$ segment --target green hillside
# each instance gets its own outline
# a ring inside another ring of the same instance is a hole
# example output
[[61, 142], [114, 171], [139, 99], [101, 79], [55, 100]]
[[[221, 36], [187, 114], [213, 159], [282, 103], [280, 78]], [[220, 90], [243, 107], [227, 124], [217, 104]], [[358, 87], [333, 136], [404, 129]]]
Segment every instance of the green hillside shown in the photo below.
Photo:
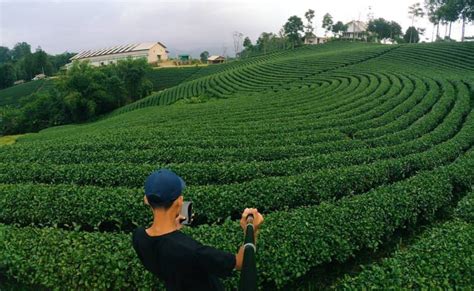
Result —
[[[430, 44], [392, 46], [338, 42], [280, 52], [213, 67], [214, 73], [206, 75], [202, 68], [182, 83], [122, 108], [94, 123], [54, 128], [20, 137], [14, 145], [0, 147], [0, 252], [0, 273], [13, 280], [48, 288], [99, 289], [161, 288], [161, 284], [143, 269], [131, 246], [131, 233], [135, 227], [148, 225], [152, 215], [143, 204], [143, 182], [150, 172], [160, 167], [170, 168], [183, 177], [188, 185], [183, 197], [193, 200], [196, 213], [196, 225], [184, 231], [204, 243], [234, 252], [243, 239], [237, 220], [245, 207], [256, 207], [266, 216], [257, 247], [259, 285], [267, 290], [293, 288], [303, 278], [321, 285], [325, 273], [308, 276], [316, 271], [347, 264], [360, 255], [369, 256], [382, 249], [403, 230], [412, 229], [444, 239], [450, 248], [457, 238], [445, 237], [465, 228], [472, 234], [472, 221], [462, 221], [451, 210], [474, 186], [474, 43]], [[445, 288], [452, 274], [469, 274], [469, 257], [458, 256], [452, 265], [441, 255], [423, 263], [423, 268], [443, 262], [444, 270], [432, 273], [437, 278], [427, 288]], [[339, 275], [337, 287], [383, 286], [383, 278], [376, 268], [360, 273]], [[387, 275], [392, 265], [411, 264], [405, 254], [386, 252], [385, 257], [393, 260], [379, 266]], [[175, 101], [196, 96], [212, 97], [207, 102], [195, 104]], [[425, 239], [423, 234], [420, 243], [413, 244], [413, 251], [424, 257]], [[459, 234], [467, 254], [473, 254], [471, 240]], [[229, 287], [237, 286], [238, 272], [224, 283]], [[437, 230], [441, 219], [451, 231]], [[472, 286], [472, 280], [460, 278], [458, 282]], [[417, 280], [419, 273], [413, 273], [413, 280]], [[409, 288], [416, 285], [399, 285]]]
[[7, 88], [0, 90], [0, 106], [11, 105], [15, 105], [19, 103], [20, 98], [24, 97], [36, 92], [43, 90], [47, 90], [53, 84], [51, 80], [41, 79], [43, 80], [32, 81]]
[[183, 82], [199, 72], [203, 67], [197, 66], [192, 67], [187, 67], [167, 68], [163, 68], [155, 69], [148, 73], [147, 77], [153, 84], [153, 90], [158, 91], [175, 86]]

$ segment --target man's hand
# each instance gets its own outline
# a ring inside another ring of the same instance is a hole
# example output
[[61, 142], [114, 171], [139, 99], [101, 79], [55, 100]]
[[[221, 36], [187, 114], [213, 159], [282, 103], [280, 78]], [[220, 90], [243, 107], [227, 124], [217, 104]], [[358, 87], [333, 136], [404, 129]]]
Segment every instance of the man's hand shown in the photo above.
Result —
[[257, 230], [258, 230], [261, 224], [263, 223], [264, 219], [262, 215], [260, 214], [256, 208], [247, 208], [243, 211], [242, 215], [242, 219], [241, 217], [240, 224], [241, 226], [244, 231], [246, 230], [247, 220], [247, 216], [251, 214], [254, 216], [253, 221], [254, 229]]
[[185, 217], [182, 215], [178, 215], [176, 218], [176, 224], [177, 230], [180, 230], [183, 226], [182, 222], [187, 219], [185, 218], [187, 217]]
[[[247, 216], [251, 214], [253, 215], [254, 237], [254, 243], [256, 244], [258, 232], [259, 229], [264, 220], [263, 216], [260, 214], [256, 208], [247, 208], [243, 211], [241, 221], [240, 219], [240, 224], [245, 233], [247, 225]], [[241, 270], [243, 262], [244, 252], [244, 248], [242, 245], [236, 255], [236, 262], [235, 269], [237, 270]]]

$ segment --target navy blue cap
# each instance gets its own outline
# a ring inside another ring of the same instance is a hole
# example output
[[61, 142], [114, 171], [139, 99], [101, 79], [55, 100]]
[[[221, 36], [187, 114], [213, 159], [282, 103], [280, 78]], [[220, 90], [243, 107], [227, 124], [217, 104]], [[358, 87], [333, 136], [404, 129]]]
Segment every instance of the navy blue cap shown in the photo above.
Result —
[[182, 178], [173, 172], [169, 170], [165, 169], [161, 169], [151, 173], [148, 177], [145, 182], [145, 194], [150, 201], [156, 203], [164, 203], [173, 201], [179, 197], [182, 193], [185, 188], [185, 183]]

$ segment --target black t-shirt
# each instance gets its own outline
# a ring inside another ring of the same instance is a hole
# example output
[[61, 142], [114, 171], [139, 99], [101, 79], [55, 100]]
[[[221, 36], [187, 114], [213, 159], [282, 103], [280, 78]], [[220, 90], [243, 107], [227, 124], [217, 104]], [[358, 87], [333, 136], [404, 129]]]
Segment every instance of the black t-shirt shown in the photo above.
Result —
[[164, 281], [167, 290], [225, 290], [218, 277], [222, 277], [229, 276], [234, 268], [236, 263], [235, 255], [227, 252], [221, 251], [209, 246], [205, 246], [186, 235], [178, 230], [159, 236], [149, 236], [143, 227], [139, 227], [134, 231], [132, 239], [134, 249], [146, 269], [154, 274], [159, 278]]

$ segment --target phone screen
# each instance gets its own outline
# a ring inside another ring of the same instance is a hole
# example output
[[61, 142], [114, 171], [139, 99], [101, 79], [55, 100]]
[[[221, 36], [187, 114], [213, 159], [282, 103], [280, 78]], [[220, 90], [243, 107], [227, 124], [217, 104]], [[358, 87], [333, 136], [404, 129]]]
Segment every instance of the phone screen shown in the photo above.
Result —
[[184, 219], [181, 223], [184, 225], [190, 225], [192, 221], [192, 201], [184, 201], [182, 206], [180, 214], [185, 217], [185, 221]]

